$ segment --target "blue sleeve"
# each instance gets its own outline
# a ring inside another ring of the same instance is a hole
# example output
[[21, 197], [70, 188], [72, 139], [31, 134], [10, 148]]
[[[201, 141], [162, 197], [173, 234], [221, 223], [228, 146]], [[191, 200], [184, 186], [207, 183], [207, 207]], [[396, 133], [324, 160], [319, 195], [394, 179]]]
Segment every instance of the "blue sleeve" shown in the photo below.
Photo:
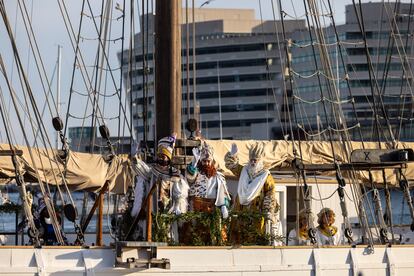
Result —
[[187, 171], [192, 175], [195, 175], [197, 171], [197, 168], [193, 166], [191, 165], [193, 164], [189, 164], [187, 167]]

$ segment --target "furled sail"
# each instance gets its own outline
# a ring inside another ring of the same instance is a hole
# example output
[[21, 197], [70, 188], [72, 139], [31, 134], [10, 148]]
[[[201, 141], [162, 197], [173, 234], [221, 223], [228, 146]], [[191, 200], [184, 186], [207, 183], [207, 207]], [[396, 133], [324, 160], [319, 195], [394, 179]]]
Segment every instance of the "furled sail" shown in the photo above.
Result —
[[[242, 141], [238, 140], [209, 140], [208, 143], [214, 148], [216, 161], [219, 167], [227, 177], [232, 175], [230, 171], [225, 167], [224, 160], [224, 156], [231, 148], [232, 143], [236, 143], [239, 149], [238, 155], [241, 164], [246, 164], [248, 161], [248, 149], [256, 143], [262, 143], [265, 149], [264, 164], [273, 171], [293, 171], [292, 162], [295, 158], [293, 154], [293, 142], [281, 140], [266, 141], [246, 140]], [[350, 151], [345, 151], [343, 142], [337, 141], [332, 142], [335, 153], [335, 161], [332, 154], [331, 142], [327, 141], [300, 141], [301, 153], [301, 157], [299, 151], [299, 142], [295, 142], [296, 151], [298, 152], [296, 158], [301, 158], [303, 163], [316, 165], [333, 164], [334, 161], [341, 163], [349, 163], [349, 157]], [[378, 149], [378, 142], [350, 142], [346, 144], [350, 150], [363, 149]], [[355, 169], [352, 173], [360, 183], [370, 184], [368, 171], [359, 170]], [[393, 169], [385, 169], [387, 184], [394, 185], [398, 185], [397, 177]], [[408, 181], [414, 181], [414, 164], [409, 162], [403, 171]], [[372, 170], [373, 183], [380, 185], [384, 184], [381, 170]], [[399, 149], [414, 149], [414, 143], [410, 142], [399, 142], [395, 147]], [[320, 175], [335, 176], [335, 171], [320, 171]], [[391, 145], [384, 143], [381, 144], [382, 149], [392, 149]], [[346, 172], [342, 173], [346, 178]]]
[[[65, 166], [64, 161], [58, 155], [58, 151], [34, 148], [32, 148], [34, 163], [30, 156], [28, 148], [21, 146], [15, 146], [15, 150], [21, 150], [23, 154], [17, 157], [21, 163], [20, 172], [24, 177], [27, 182], [38, 182], [36, 174], [36, 168], [43, 182], [54, 185], [58, 184], [62, 186], [62, 174], [65, 175], [66, 183], [71, 190], [81, 190], [98, 191], [108, 181], [110, 191], [121, 194], [125, 192], [127, 187], [132, 181], [133, 174], [131, 170], [129, 159], [126, 155], [113, 156], [109, 161], [102, 155], [76, 152], [70, 151], [67, 157]], [[0, 156], [0, 182], [7, 183], [11, 181], [15, 176], [15, 171], [11, 156]], [[0, 144], [0, 150], [9, 150], [10, 146], [6, 144]]]
[[[66, 175], [66, 181], [70, 190], [82, 190], [97, 191], [108, 181], [110, 191], [120, 194], [125, 193], [128, 186], [133, 183], [134, 173], [131, 167], [131, 161], [127, 155], [115, 155], [109, 162], [104, 155], [75, 152], [70, 151], [65, 164], [57, 155], [58, 151], [42, 149], [32, 149], [36, 166], [34, 166], [29, 154], [27, 147], [18, 146], [15, 148], [23, 151], [22, 156], [18, 156], [22, 165], [20, 170], [27, 182], [37, 182], [36, 167], [44, 183], [55, 185], [62, 184], [62, 174]], [[231, 172], [224, 167], [224, 155], [230, 150], [232, 143], [236, 143], [239, 149], [239, 159], [242, 165], [248, 162], [248, 149], [256, 143], [262, 143], [265, 149], [264, 164], [273, 171], [287, 172], [293, 170], [292, 163], [295, 158], [293, 154], [293, 143], [289, 141], [278, 140], [268, 141], [247, 140], [243, 141], [235, 140], [206, 140], [214, 149], [216, 162], [219, 169], [223, 171], [226, 177], [232, 177]], [[330, 142], [312, 141], [300, 142], [303, 163], [316, 165], [333, 164], [334, 160]], [[9, 183], [15, 176], [14, 166], [10, 156], [0, 156], [0, 183]], [[335, 160], [340, 163], [349, 163], [349, 154], [344, 149], [343, 143], [338, 141], [332, 141], [335, 152]], [[370, 184], [368, 171], [356, 170], [352, 172], [359, 182]], [[398, 185], [397, 177], [393, 169], [386, 169], [386, 180], [391, 185]], [[414, 181], [414, 164], [409, 163], [403, 171], [408, 181]], [[373, 170], [373, 182], [379, 185], [383, 184], [382, 172]], [[400, 142], [396, 147], [401, 149], [414, 148], [414, 142]], [[378, 149], [378, 143], [372, 142], [364, 142], [365, 149]], [[354, 150], [363, 148], [361, 142], [351, 142], [347, 144]], [[334, 176], [336, 171], [320, 171], [320, 175]], [[2, 144], [0, 150], [8, 150], [10, 145]], [[382, 149], [392, 148], [389, 144], [383, 143]], [[299, 148], [299, 142], [295, 142], [295, 147]], [[49, 156], [57, 156], [51, 160]]]

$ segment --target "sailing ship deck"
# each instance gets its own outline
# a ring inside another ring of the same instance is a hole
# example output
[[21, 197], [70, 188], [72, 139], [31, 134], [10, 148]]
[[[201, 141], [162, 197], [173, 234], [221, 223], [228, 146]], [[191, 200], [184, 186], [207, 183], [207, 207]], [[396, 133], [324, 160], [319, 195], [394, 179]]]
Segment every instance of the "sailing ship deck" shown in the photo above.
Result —
[[202, 274], [217, 275], [287, 275], [330, 275], [334, 272], [336, 276], [345, 275], [414, 275], [414, 258], [412, 246], [399, 245], [390, 247], [377, 246], [371, 251], [365, 246], [353, 248], [347, 247], [316, 248], [308, 247], [242, 247], [238, 248], [224, 247], [159, 247], [157, 258], [169, 258], [171, 265], [170, 269], [151, 268], [132, 269], [115, 267], [115, 250], [110, 247], [92, 247], [88, 249], [77, 247], [45, 247], [38, 249], [31, 247], [0, 247], [0, 265], [2, 275], [128, 275], [142, 273], [154, 275], [198, 275]]

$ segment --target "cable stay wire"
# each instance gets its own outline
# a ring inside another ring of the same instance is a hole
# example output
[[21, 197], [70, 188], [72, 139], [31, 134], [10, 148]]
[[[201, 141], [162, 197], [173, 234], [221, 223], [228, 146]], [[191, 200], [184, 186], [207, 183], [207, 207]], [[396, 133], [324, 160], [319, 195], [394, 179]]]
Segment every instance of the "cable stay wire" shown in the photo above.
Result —
[[[77, 35], [76, 35], [74, 30], [73, 25], [70, 19], [65, 2], [62, 0], [58, 0], [59, 9], [61, 13], [72, 47], [75, 54], [74, 66], [73, 67], [71, 81], [71, 87], [70, 92], [72, 89], [74, 84], [76, 64], [81, 63], [79, 64], [86, 65], [83, 57], [82, 51], [79, 44], [80, 40], [79, 36], [80, 36], [83, 24], [83, 17], [81, 12], [79, 25]], [[82, 67], [80, 67], [80, 71], [83, 82], [88, 91], [92, 86], [92, 81], [87, 71], [82, 70]], [[69, 114], [71, 106], [72, 100], [72, 93], [70, 93], [68, 105], [66, 114]], [[68, 121], [69, 117], [66, 115], [64, 134], [65, 138], [67, 134]], [[123, 112], [124, 118], [127, 118], [123, 103], [119, 105], [121, 111]], [[125, 124], [131, 133], [131, 128], [129, 122], [126, 120]], [[82, 12], [84, 11], [85, 7], [86, 0], [83, 0], [82, 5]], [[101, 114], [101, 110], [98, 104], [97, 109], [98, 114]], [[88, 103], [92, 102], [92, 98], [88, 96]]]
[[99, 15], [91, 16], [91, 15], [84, 12], [82, 12], [82, 15], [89, 19], [93, 20], [94, 19], [98, 19], [103, 18], [105, 20], [114, 21], [118, 21], [119, 19], [119, 17], [110, 17]]
[[352, 45], [356, 46], [359, 45], [363, 45], [363, 42], [353, 42], [341, 41], [337, 41], [330, 43], [322, 43], [315, 41], [311, 43], [302, 43], [292, 42], [292, 46], [296, 47], [297, 48], [307, 48], [313, 46], [318, 46], [327, 47], [338, 46], [339, 44], [346, 45]]
[[[86, 37], [81, 35], [80, 38], [82, 42], [87, 41], [98, 41], [99, 39], [99, 37]], [[101, 41], [109, 42], [113, 42], [115, 43], [121, 39], [121, 38], [117, 37], [119, 38], [109, 39], [101, 39]]]
[[350, 98], [338, 101], [332, 100], [324, 96], [324, 97], [313, 101], [309, 100], [305, 100], [305, 99], [299, 96], [295, 95], [291, 96], [294, 97], [301, 102], [309, 104], [315, 104], [320, 103], [324, 101], [326, 101], [330, 103], [340, 105], [348, 103], [353, 103], [351, 102], [355, 100], [351, 98]]
[[[41, 140], [43, 144], [44, 148], [53, 148], [42, 119], [43, 113], [44, 112], [40, 113], [35, 99], [32, 92], [30, 85], [20, 59], [15, 40], [7, 15], [4, 10], [2, 14], [4, 23], [6, 27], [13, 50], [16, 63], [18, 70], [21, 86], [22, 84], [22, 90], [27, 92], [28, 97], [24, 97], [25, 101], [29, 98], [36, 121], [38, 128], [37, 134], [34, 131], [35, 127], [29, 113], [29, 117], [32, 127], [33, 136], [37, 138], [40, 133]], [[75, 205], [72, 197], [70, 194], [65, 178], [61, 178], [68, 193], [68, 196], [72, 204]], [[9, 87], [10, 90], [16, 111], [17, 111], [17, 101], [12, 88], [10, 84]], [[47, 156], [51, 167], [53, 167], [52, 162], [58, 163], [58, 160], [56, 160], [56, 156]], [[40, 59], [41, 64], [47, 81], [48, 79], [43, 66], [42, 60]], [[30, 28], [33, 36], [33, 41], [36, 42], [36, 39], [32, 28]], [[57, 184], [57, 177], [54, 171], [52, 175]], [[62, 241], [61, 235], [57, 233], [58, 240]], [[50, 190], [47, 183], [45, 184], [50, 195]], [[41, 160], [41, 166], [44, 170], [43, 161]], [[38, 148], [37, 140], [35, 140], [35, 144]], [[62, 175], [59, 167], [58, 166], [59, 173]], [[27, 15], [27, 10], [25, 6], [24, 7]], [[50, 83], [48, 82], [49, 90], [50, 88]], [[38, 51], [37, 43], [35, 43], [37, 49]], [[62, 202], [64, 200], [61, 194]], [[6, 76], [4, 71], [2, 74]], [[57, 187], [60, 193], [59, 187]], [[3, 6], [5, 4], [2, 2]], [[54, 208], [52, 204], [52, 209]], [[38, 174], [38, 170], [36, 173]]]

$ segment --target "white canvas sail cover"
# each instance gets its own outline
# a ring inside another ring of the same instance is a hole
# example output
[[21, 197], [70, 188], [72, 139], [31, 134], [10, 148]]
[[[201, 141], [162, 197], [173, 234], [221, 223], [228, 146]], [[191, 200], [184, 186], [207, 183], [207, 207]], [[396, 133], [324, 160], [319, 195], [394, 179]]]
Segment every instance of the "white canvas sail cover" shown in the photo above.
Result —
[[[66, 182], [71, 190], [81, 190], [98, 191], [107, 181], [109, 184], [109, 188], [112, 192], [119, 193], [125, 193], [127, 185], [130, 185], [133, 174], [131, 170], [129, 159], [126, 155], [120, 156], [116, 156], [108, 163], [102, 155], [94, 154], [82, 153], [70, 151], [67, 160], [66, 171], [64, 164], [59, 157], [54, 158], [58, 151], [33, 148], [32, 149], [34, 163], [30, 157], [29, 150], [25, 147], [15, 145], [15, 149], [22, 150], [24, 155], [18, 157], [21, 164], [21, 171], [26, 181], [37, 183], [38, 181], [36, 173], [36, 167], [43, 182], [54, 185], [57, 183], [62, 185], [62, 174], [66, 175]], [[0, 182], [5, 183], [12, 181], [15, 176], [15, 171], [11, 156], [0, 156]], [[9, 150], [10, 148], [8, 144], [0, 144], [0, 150]]]
[[[58, 153], [53, 150], [38, 149], [32, 148], [34, 160], [42, 181], [53, 185], [62, 183], [61, 173], [66, 173], [66, 182], [71, 190], [81, 190], [98, 191], [107, 181], [112, 192], [121, 194], [126, 192], [127, 187], [132, 185], [135, 175], [131, 167], [131, 162], [127, 155], [116, 156], [109, 162], [105, 160], [104, 156], [97, 154], [82, 153], [70, 151], [67, 162], [66, 170], [63, 162], [57, 162], [51, 157]], [[232, 143], [236, 143], [239, 149], [238, 156], [241, 164], [247, 164], [249, 148], [256, 143], [262, 143], [264, 147], [264, 160], [265, 167], [274, 171], [292, 171], [291, 164], [294, 158], [292, 142], [279, 140], [269, 141], [243, 140], [207, 140], [206, 142], [213, 147], [217, 164], [226, 177], [234, 176], [224, 165], [224, 156], [231, 148]], [[334, 160], [330, 142], [309, 141], [305, 142], [301, 141], [301, 147], [302, 157], [305, 164], [333, 164]], [[23, 155], [19, 158], [22, 166], [21, 171], [28, 182], [38, 182], [34, 165], [26, 147], [16, 146], [15, 148], [23, 151]], [[14, 165], [10, 156], [0, 156], [0, 183], [6, 183], [11, 182], [15, 176]], [[343, 142], [334, 141], [335, 160], [340, 163], [347, 163], [350, 153], [345, 151]], [[387, 182], [391, 185], [398, 185], [395, 171], [387, 168], [386, 173]], [[360, 183], [369, 183], [369, 177], [367, 171], [356, 171], [356, 177]], [[403, 171], [408, 180], [414, 181], [414, 164], [410, 163]], [[382, 171], [373, 171], [373, 179], [376, 184], [383, 185]], [[362, 142], [350, 142], [348, 146], [353, 150], [362, 148]], [[365, 149], [373, 149], [378, 148], [378, 143], [372, 142], [364, 142]], [[399, 149], [414, 147], [414, 143], [402, 142], [397, 145]], [[9, 144], [0, 144], [0, 150], [10, 150]], [[335, 176], [333, 171], [322, 173], [328, 176]], [[297, 141], [295, 146], [299, 156], [299, 145]], [[383, 149], [390, 148], [385, 142], [382, 146]], [[346, 172], [342, 173], [346, 178]]]
[[[224, 155], [230, 151], [232, 143], [238, 144], [238, 155], [241, 165], [247, 164], [249, 157], [249, 148], [256, 143], [262, 143], [264, 148], [264, 157], [263, 159], [265, 167], [274, 171], [292, 171], [291, 163], [294, 159], [293, 150], [293, 143], [289, 141], [279, 140], [264, 141], [250, 140], [209, 140], [206, 142], [214, 148], [215, 159], [219, 167], [228, 178], [234, 175], [225, 167], [224, 160]], [[331, 142], [327, 141], [301, 141], [300, 145], [304, 164], [333, 164], [334, 160], [332, 152]], [[363, 149], [363, 145], [367, 149], [378, 149], [378, 142], [364, 142], [364, 145], [360, 142], [352, 142], [346, 143], [338, 141], [333, 141], [332, 144], [334, 148], [335, 156], [335, 160], [340, 163], [348, 163], [350, 154], [352, 150]], [[385, 169], [388, 184], [398, 186], [397, 178], [394, 169]], [[367, 171], [356, 171], [356, 177], [359, 183], [369, 184], [369, 176]], [[409, 181], [414, 181], [414, 163], [408, 163], [407, 168], [402, 170]], [[378, 170], [372, 170], [373, 180], [377, 185], [383, 185], [382, 171]], [[410, 142], [398, 142], [397, 149], [414, 148], [414, 143]], [[298, 157], [300, 156], [299, 147], [299, 142], [294, 142]], [[381, 149], [391, 149], [390, 144], [382, 143]], [[335, 172], [331, 171], [322, 173], [322, 175], [331, 176], [335, 176]], [[342, 172], [344, 177], [347, 177], [346, 172]], [[349, 150], [345, 151], [344, 144]]]

